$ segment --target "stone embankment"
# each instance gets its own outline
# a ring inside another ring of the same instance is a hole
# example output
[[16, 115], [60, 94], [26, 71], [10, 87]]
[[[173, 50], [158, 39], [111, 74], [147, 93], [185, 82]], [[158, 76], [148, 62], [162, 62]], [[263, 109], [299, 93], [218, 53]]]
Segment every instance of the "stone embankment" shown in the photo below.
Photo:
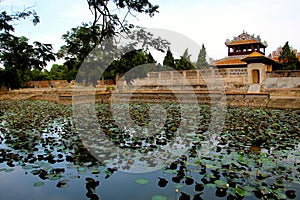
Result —
[[77, 89], [75, 90], [71, 88], [49, 88], [45, 89], [30, 89], [14, 90], [0, 94], [0, 100], [42, 100], [64, 104], [71, 104], [74, 102], [78, 103], [89, 102], [105, 103], [118, 102], [188, 102], [197, 102], [200, 104], [206, 104], [225, 103], [229, 106], [240, 106], [266, 108], [300, 109], [300, 89], [289, 90], [285, 89], [277, 90], [273, 89], [273, 90], [257, 93], [249, 93], [241, 92], [237, 93], [233, 92], [227, 92], [223, 94], [217, 92], [199, 91], [181, 91], [159, 90], [146, 91], [136, 90], [109, 91], [109, 90], [89, 88], [90, 89]]

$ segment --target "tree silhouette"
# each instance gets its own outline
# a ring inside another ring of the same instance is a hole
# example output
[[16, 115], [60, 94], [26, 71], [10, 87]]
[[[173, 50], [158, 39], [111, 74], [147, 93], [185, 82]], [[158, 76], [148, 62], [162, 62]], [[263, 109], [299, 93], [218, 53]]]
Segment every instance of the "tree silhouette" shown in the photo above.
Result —
[[196, 64], [196, 68], [199, 69], [205, 69], [209, 68], [209, 65], [206, 59], [206, 49], [203, 43], [202, 46], [202, 47], [199, 53], [198, 58]]
[[167, 66], [173, 68], [177, 67], [175, 65], [175, 60], [171, 51], [169, 47], [166, 54], [165, 58], [164, 56], [163, 65], [165, 66]]
[[1, 73], [12, 78], [0, 80], [0, 85], [3, 84], [13, 89], [21, 87], [23, 82], [26, 81], [28, 75], [32, 69], [37, 69], [41, 70], [46, 66], [48, 61], [55, 60], [55, 55], [51, 44], [44, 44], [37, 41], [33, 42], [33, 44], [30, 44], [28, 39], [24, 36], [18, 37], [13, 34], [15, 30], [14, 28], [15, 22], [22, 19], [30, 18], [35, 26], [39, 22], [39, 18], [35, 11], [18, 12], [9, 15], [5, 10], [0, 15], [0, 61], [4, 68]]
[[289, 46], [288, 41], [287, 41], [283, 47], [281, 53], [280, 51], [280, 56], [278, 57], [279, 63], [280, 61], [281, 67], [279, 67], [283, 70], [292, 70], [296, 69], [297, 63], [298, 61], [296, 55], [293, 51], [291, 47]]

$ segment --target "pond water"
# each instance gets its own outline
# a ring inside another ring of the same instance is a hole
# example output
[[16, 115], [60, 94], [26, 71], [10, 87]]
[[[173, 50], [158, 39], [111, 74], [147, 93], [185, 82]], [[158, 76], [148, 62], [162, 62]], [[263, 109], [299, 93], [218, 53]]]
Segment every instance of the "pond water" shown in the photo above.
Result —
[[[184, 121], [180, 106], [176, 104], [161, 104], [159, 108], [165, 108], [166, 120], [160, 128], [150, 130], [156, 134], [143, 134], [152, 114], [148, 104], [130, 104], [130, 114], [137, 126], [129, 128], [127, 123], [123, 126], [117, 125], [109, 104], [96, 104], [97, 118], [103, 132], [115, 146], [122, 150], [118, 153], [112, 152], [104, 159], [99, 159], [101, 154], [95, 146], [101, 144], [99, 138], [89, 135], [83, 134], [83, 127], [78, 128], [74, 119], [72, 106], [66, 106], [40, 101], [2, 101], [0, 107], [0, 199], [102, 199], [106, 200], [131, 199], [147, 199], [151, 200], [166, 199], [174, 200], [197, 199], [300, 199], [300, 177], [300, 110], [251, 109], [247, 108], [227, 108], [223, 122], [217, 125], [222, 126], [221, 132], [211, 133], [207, 139], [210, 128], [213, 114], [210, 106], [198, 105], [199, 115], [193, 118], [197, 123], [184, 122], [186, 126], [182, 128], [179, 124]], [[147, 153], [156, 152], [163, 153], [158, 149], [170, 148], [180, 131], [189, 134], [192, 130], [194, 134], [191, 141], [184, 143], [187, 150], [184, 154], [170, 156], [161, 163], [153, 168], [153, 164], [158, 158], [147, 159]], [[133, 173], [130, 169], [131, 164], [147, 160], [144, 173]], [[134, 151], [141, 153], [146, 157], [135, 159], [127, 156]], [[108, 163], [110, 156], [116, 160], [122, 152], [122, 162]], [[184, 108], [191, 112], [195, 111], [195, 107]], [[142, 136], [135, 136], [138, 132], [143, 132]], [[87, 148], [87, 143], [94, 148]], [[116, 109], [122, 108], [121, 103]], [[91, 120], [84, 123], [90, 124]], [[121, 119], [123, 115], [117, 115]], [[123, 154], [127, 155], [126, 159]]]

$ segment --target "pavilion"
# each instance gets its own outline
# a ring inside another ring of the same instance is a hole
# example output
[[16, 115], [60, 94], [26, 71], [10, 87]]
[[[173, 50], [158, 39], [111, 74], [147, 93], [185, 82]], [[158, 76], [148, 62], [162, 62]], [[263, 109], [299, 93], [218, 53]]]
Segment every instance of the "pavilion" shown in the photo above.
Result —
[[262, 42], [260, 36], [251, 35], [244, 31], [243, 33], [236, 37], [231, 40], [227, 39], [225, 43], [228, 49], [228, 56], [222, 59], [218, 60], [213, 63], [213, 66], [219, 69], [232, 68], [242, 68], [247, 69], [248, 80], [248, 84], [261, 84], [266, 78], [266, 73], [272, 71], [272, 65], [276, 63], [274, 60], [265, 56], [265, 50], [268, 45], [266, 41]]

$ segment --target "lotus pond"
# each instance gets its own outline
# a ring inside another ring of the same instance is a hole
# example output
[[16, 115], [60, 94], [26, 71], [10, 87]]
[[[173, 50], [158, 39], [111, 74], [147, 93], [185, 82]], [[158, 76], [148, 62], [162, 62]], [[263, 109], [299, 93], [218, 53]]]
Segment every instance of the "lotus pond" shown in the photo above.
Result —
[[[73, 117], [72, 106], [61, 105], [42, 101], [1, 101], [0, 109], [0, 199], [100, 199], [109, 200], [130, 199], [134, 200], [147, 199], [151, 200], [228, 199], [300, 199], [300, 110], [255, 109], [251, 108], [228, 108], [222, 130], [215, 139], [211, 148], [202, 149], [207, 141], [205, 136], [211, 119], [211, 108], [206, 105], [199, 105], [198, 123], [192, 124], [196, 130], [194, 140], [189, 144], [187, 152], [168, 162], [162, 168], [144, 173], [126, 173], [126, 165], [134, 161], [124, 158], [124, 163], [116, 167], [111, 167], [94, 156], [85, 146], [80, 135], [80, 129], [76, 128]], [[153, 152], [171, 142], [176, 136], [182, 118], [178, 104], [163, 104], [168, 117], [161, 132], [141, 137], [135, 137], [131, 134], [140, 130], [127, 130], [115, 124], [109, 104], [97, 104], [96, 108], [98, 119], [104, 132], [116, 146], [125, 151]], [[130, 114], [139, 128], [149, 123], [149, 113], [148, 104], [131, 104]]]

